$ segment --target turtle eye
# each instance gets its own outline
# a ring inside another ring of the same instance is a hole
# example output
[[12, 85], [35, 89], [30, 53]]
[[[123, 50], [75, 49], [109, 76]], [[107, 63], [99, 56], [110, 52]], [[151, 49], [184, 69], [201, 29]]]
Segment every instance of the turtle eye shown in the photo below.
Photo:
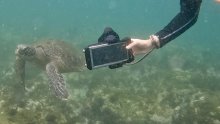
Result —
[[25, 53], [24, 49], [18, 49], [18, 52], [20, 55], [24, 55]]

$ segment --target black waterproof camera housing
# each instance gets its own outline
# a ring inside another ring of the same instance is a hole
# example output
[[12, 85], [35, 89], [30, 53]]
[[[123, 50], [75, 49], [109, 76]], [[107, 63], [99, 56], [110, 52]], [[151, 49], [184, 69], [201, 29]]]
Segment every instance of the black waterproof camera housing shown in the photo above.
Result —
[[133, 61], [132, 53], [131, 50], [128, 50], [125, 48], [127, 44], [127, 42], [120, 42], [118, 43], [114, 43], [110, 44], [106, 43], [101, 44], [97, 44], [89, 46], [83, 50], [85, 50], [85, 52], [86, 64], [87, 68], [91, 70], [97, 68], [102, 67], [109, 66], [113, 68], [121, 67], [124, 64], [128, 62]]
[[132, 62], [134, 60], [134, 56], [133, 55], [132, 50], [127, 50], [126, 47], [129, 43], [130, 42], [130, 38], [125, 38], [122, 40], [120, 40], [118, 35], [110, 28], [106, 28], [104, 32], [99, 39], [97, 44], [90, 45], [84, 49], [85, 57], [86, 61], [86, 65], [89, 70], [102, 67], [109, 66], [110, 69], [119, 68], [117, 67], [122, 67], [123, 64]]

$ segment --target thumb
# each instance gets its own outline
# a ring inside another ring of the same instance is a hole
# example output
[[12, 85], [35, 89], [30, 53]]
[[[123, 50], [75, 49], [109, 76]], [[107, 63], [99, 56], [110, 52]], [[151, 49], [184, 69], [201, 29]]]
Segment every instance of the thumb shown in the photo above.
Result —
[[126, 49], [130, 49], [135, 46], [136, 43], [131, 40], [131, 43], [126, 46]]

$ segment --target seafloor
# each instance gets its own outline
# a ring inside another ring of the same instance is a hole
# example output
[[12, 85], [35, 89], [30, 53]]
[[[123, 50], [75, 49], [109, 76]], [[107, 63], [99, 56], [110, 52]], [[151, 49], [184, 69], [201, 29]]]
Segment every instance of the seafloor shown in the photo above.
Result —
[[92, 71], [87, 70], [82, 72], [76, 73], [64, 74], [68, 84], [68, 89], [71, 95], [68, 101], [61, 101], [53, 96], [49, 91], [48, 82], [45, 72], [40, 70], [33, 66], [28, 65], [26, 69], [26, 83], [29, 90], [24, 93], [16, 82], [14, 67], [14, 51], [17, 41], [21, 41], [25, 42], [32, 38], [25, 38], [9, 33], [1, 32], [1, 40], [0, 44], [2, 49], [1, 55], [0, 88], [0, 123], [3, 124], [220, 124], [220, 65], [219, 60], [213, 49], [210, 54], [210, 49], [203, 49], [198, 46], [184, 47], [184, 45], [170, 44], [161, 50], [157, 50], [151, 55], [139, 64], [131, 66], [124, 66], [123, 68], [112, 70], [105, 68]]

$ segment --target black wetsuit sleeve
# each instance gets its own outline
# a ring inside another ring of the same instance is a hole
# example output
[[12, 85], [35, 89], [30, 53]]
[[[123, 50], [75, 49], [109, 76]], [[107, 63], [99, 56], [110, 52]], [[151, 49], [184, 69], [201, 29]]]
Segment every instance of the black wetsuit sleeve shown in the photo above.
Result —
[[174, 39], [180, 35], [192, 26], [197, 20], [200, 8], [200, 7], [202, 0], [180, 0], [180, 4], [181, 6], [180, 11], [171, 21], [168, 25], [154, 35], [158, 36], [160, 43], [160, 47], [164, 46], [165, 44]]

